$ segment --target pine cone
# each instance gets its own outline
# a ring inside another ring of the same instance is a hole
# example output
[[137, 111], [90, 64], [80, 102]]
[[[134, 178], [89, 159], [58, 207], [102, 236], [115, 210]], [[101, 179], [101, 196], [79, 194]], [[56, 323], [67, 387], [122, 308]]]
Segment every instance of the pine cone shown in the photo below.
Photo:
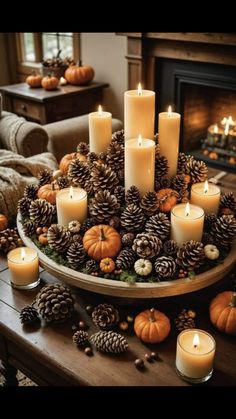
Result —
[[128, 350], [128, 344], [124, 337], [121, 335], [117, 333], [110, 331], [101, 331], [96, 333], [91, 336], [90, 341], [95, 345], [96, 349], [102, 352], [113, 353], [120, 353], [125, 351]]
[[68, 177], [71, 182], [75, 185], [80, 187], [83, 188], [85, 183], [89, 178], [89, 167], [87, 163], [79, 160], [80, 159], [75, 159], [71, 161], [71, 162], [68, 169]]
[[158, 155], [155, 159], [155, 178], [156, 180], [160, 180], [162, 178], [167, 175], [168, 169], [168, 161], [166, 157], [165, 156]]
[[158, 256], [162, 248], [162, 243], [161, 241], [156, 234], [144, 233], [140, 233], [142, 234], [137, 234], [137, 235], [134, 241], [132, 248], [140, 258], [146, 259], [150, 259], [154, 257], [154, 256]]
[[150, 216], [154, 214], [157, 211], [158, 207], [158, 201], [157, 197], [156, 192], [152, 192], [150, 191], [145, 194], [141, 200], [140, 206], [143, 210], [146, 215]]
[[186, 173], [187, 157], [188, 156], [183, 153], [179, 153], [178, 156], [178, 165], [177, 174], [182, 174]]
[[29, 211], [31, 203], [32, 202], [31, 199], [27, 198], [28, 197], [25, 197], [21, 198], [18, 202], [18, 210], [22, 216], [27, 215], [29, 215]]
[[170, 188], [171, 184], [171, 179], [168, 177], [162, 177], [164, 178], [160, 178], [159, 180], [161, 188], [162, 189]]
[[211, 229], [209, 232], [214, 239], [217, 246], [222, 247], [229, 248], [232, 243], [233, 240], [236, 235], [236, 220], [233, 215], [221, 215], [223, 216], [217, 218], [216, 222], [213, 224]]
[[91, 202], [89, 206], [90, 215], [96, 219], [97, 223], [101, 223], [108, 222], [111, 218], [114, 215], [119, 211], [120, 205], [117, 201], [116, 197], [106, 190], [104, 191], [100, 190], [102, 191], [97, 192], [94, 199]]
[[134, 204], [131, 204], [126, 207], [126, 209], [122, 212], [121, 217], [121, 224], [127, 231], [131, 231], [134, 232], [142, 230], [146, 220], [145, 216], [141, 208]]
[[58, 224], [53, 224], [49, 227], [47, 235], [48, 240], [48, 244], [50, 248], [60, 253], [62, 253], [66, 252], [70, 245], [72, 240], [71, 233], [64, 227]]
[[169, 237], [170, 233], [170, 221], [167, 215], [163, 213], [159, 213], [155, 215], [149, 218], [150, 219], [146, 222], [145, 229], [146, 232], [152, 234], [156, 234], [161, 240], [165, 240]]
[[156, 192], [160, 190], [161, 188], [162, 190], [161, 184], [159, 179], [157, 180], [156, 178], [154, 184], [154, 189]]
[[236, 201], [233, 193], [231, 192], [229, 192], [222, 195], [221, 194], [220, 203], [220, 209], [227, 208], [231, 210], [235, 213], [236, 209]]
[[89, 146], [88, 144], [84, 142], [80, 142], [77, 147], [77, 152], [83, 155], [87, 156], [87, 155], [89, 152]]
[[186, 242], [182, 245], [184, 246], [179, 249], [177, 253], [177, 257], [176, 261], [178, 265], [182, 268], [189, 270], [193, 270], [199, 267], [202, 263], [205, 257], [203, 243], [198, 242], [193, 240], [190, 241]]
[[162, 256], [158, 258], [157, 258], [155, 262], [155, 269], [157, 273], [159, 281], [165, 281], [173, 278], [175, 274], [176, 270], [176, 264], [174, 260], [171, 256]]
[[29, 208], [29, 213], [31, 221], [34, 221], [37, 225], [42, 226], [50, 226], [52, 222], [53, 218], [56, 214], [56, 206], [51, 204], [45, 200], [41, 199], [36, 199], [35, 201], [31, 201], [31, 204]]
[[68, 249], [66, 257], [70, 264], [73, 269], [76, 269], [84, 262], [86, 254], [84, 249], [83, 244], [82, 244], [78, 242], [73, 242]]
[[88, 152], [87, 161], [87, 162], [90, 166], [91, 167], [95, 161], [96, 162], [98, 159], [98, 155], [94, 152], [90, 152], [89, 154]]
[[112, 142], [114, 142], [118, 143], [122, 145], [124, 145], [125, 140], [124, 131], [123, 129], [119, 131], [115, 131], [117, 132], [113, 133], [112, 138]]
[[28, 305], [23, 308], [20, 313], [20, 320], [22, 324], [31, 324], [35, 322], [40, 320], [39, 317], [39, 315], [37, 309], [32, 306]]
[[138, 206], [140, 202], [141, 199], [139, 190], [136, 186], [132, 185], [127, 191], [125, 195], [125, 200], [127, 205], [129, 205], [134, 204]]
[[209, 213], [211, 214], [206, 214], [204, 220], [204, 230], [209, 231], [210, 231], [212, 227], [215, 223], [217, 220], [217, 215], [214, 213]]
[[40, 291], [36, 297], [36, 304], [38, 308], [39, 312], [43, 319], [47, 322], [57, 322], [64, 321], [71, 317], [71, 315], [74, 309], [74, 299], [69, 288], [67, 286], [57, 283], [44, 286]]
[[45, 169], [41, 171], [38, 176], [39, 182], [38, 184], [39, 188], [44, 185], [46, 184], [50, 184], [52, 182], [53, 178], [53, 171], [51, 170]]
[[59, 187], [59, 189], [64, 189], [69, 187], [70, 186], [70, 182], [67, 176], [65, 174], [64, 176], [60, 176], [57, 180], [57, 183]]
[[87, 193], [88, 197], [92, 197], [94, 195], [94, 191], [92, 183], [91, 184], [90, 180], [86, 180], [84, 185], [84, 189]]
[[8, 228], [0, 232], [0, 251], [7, 253], [11, 250], [18, 247], [24, 246], [24, 245], [20, 237], [19, 236], [17, 228], [13, 228], [13, 229]]
[[125, 188], [122, 186], [119, 185], [115, 187], [113, 194], [116, 196], [117, 200], [120, 204], [121, 206], [124, 203], [125, 199]]
[[113, 216], [109, 221], [109, 225], [115, 229], [119, 229], [120, 223], [120, 218], [117, 216]]
[[98, 159], [100, 164], [106, 164], [107, 157], [107, 153], [105, 152], [100, 152], [98, 155]]
[[176, 175], [172, 180], [172, 190], [173, 188], [176, 192], [177, 191], [181, 198], [181, 200], [183, 196], [185, 196], [186, 191], [188, 187], [188, 185], [186, 181], [186, 178], [184, 174], [179, 174], [181, 175]]
[[22, 228], [26, 236], [30, 237], [36, 232], [36, 228], [39, 226], [33, 221], [30, 220], [28, 221], [27, 222], [23, 224]]
[[86, 262], [86, 269], [89, 274], [98, 272], [99, 270], [99, 264], [94, 260], [91, 259]]
[[195, 322], [196, 313], [192, 310], [189, 310], [183, 309], [178, 315], [176, 319], [175, 320], [175, 324], [178, 331], [181, 331], [187, 329], [194, 328], [196, 327]]
[[37, 193], [39, 188], [38, 185], [32, 184], [28, 185], [27, 185], [24, 190], [24, 197], [26, 198], [30, 198], [28, 199], [33, 200], [37, 198]]
[[79, 330], [75, 332], [72, 338], [73, 342], [78, 346], [81, 347], [85, 345], [87, 343], [88, 339], [88, 333], [82, 330]]
[[178, 247], [175, 241], [173, 240], [169, 240], [164, 243], [163, 247], [165, 254], [169, 255], [167, 256], [173, 256], [171, 257], [176, 258], [177, 253], [178, 249]]
[[213, 236], [206, 232], [204, 232], [202, 238], [202, 242], [204, 245], [204, 246], [208, 244], [215, 244], [215, 241]]
[[80, 231], [81, 234], [84, 235], [86, 231], [90, 229], [92, 227], [96, 225], [96, 221], [95, 219], [91, 217], [92, 218], [88, 218], [82, 223]]
[[135, 234], [131, 232], [127, 233], [126, 233], [122, 235], [122, 243], [124, 247], [129, 247], [131, 248], [133, 244], [135, 238]]
[[126, 248], [122, 250], [121, 250], [117, 257], [116, 262], [116, 268], [119, 270], [125, 270], [133, 266], [136, 259], [136, 255], [134, 251], [130, 248]]
[[96, 306], [92, 314], [92, 319], [95, 325], [101, 329], [106, 330], [107, 330], [113, 327], [118, 323], [119, 319], [119, 315], [118, 311], [114, 306], [110, 304], [104, 303], [105, 304], [100, 304]]
[[124, 145], [113, 141], [114, 142], [111, 142], [107, 150], [107, 157], [106, 161], [108, 165], [109, 166], [110, 166], [113, 171], [124, 170]]
[[93, 186], [94, 192], [107, 191], [113, 191], [115, 187], [119, 182], [116, 173], [110, 167], [104, 164], [99, 164], [95, 162], [91, 169], [90, 180], [90, 181]]
[[192, 183], [203, 182], [207, 179], [207, 175], [208, 171], [206, 164], [202, 161], [200, 161], [196, 160], [193, 156], [188, 156], [188, 158], [186, 168], [186, 173], [191, 177], [191, 181]]

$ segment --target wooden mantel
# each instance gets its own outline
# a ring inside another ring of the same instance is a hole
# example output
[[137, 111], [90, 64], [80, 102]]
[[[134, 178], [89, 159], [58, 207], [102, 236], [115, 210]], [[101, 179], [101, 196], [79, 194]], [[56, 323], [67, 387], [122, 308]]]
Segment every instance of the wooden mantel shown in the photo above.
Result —
[[169, 58], [192, 61], [236, 66], [236, 33], [176, 33], [172, 32], [168, 33], [148, 32], [131, 32], [129, 33], [117, 33], [117, 35], [122, 35], [127, 36], [128, 41], [127, 48], [127, 53], [126, 57], [128, 61], [128, 85], [129, 89], [135, 89], [140, 80], [144, 87], [148, 89], [155, 90], [155, 69], [156, 59], [161, 58]]

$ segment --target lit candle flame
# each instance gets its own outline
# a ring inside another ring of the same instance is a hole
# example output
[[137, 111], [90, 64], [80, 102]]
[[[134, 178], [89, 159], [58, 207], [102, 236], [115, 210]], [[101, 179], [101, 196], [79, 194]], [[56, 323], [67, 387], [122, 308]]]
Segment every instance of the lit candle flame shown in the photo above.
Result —
[[227, 118], [225, 116], [221, 122], [222, 125], [225, 125], [227, 121]]
[[142, 146], [142, 137], [139, 133], [138, 140], [138, 146]]
[[142, 90], [141, 83], [139, 83], [138, 86], [138, 95], [141, 96], [142, 94]]
[[21, 251], [21, 258], [23, 262], [26, 256], [26, 253], [24, 248], [22, 248]]
[[73, 199], [73, 187], [71, 186], [69, 191], [70, 199]]
[[98, 113], [100, 117], [102, 114], [102, 107], [100, 104], [98, 107]]
[[233, 122], [232, 116], [229, 116], [228, 120], [229, 124], [230, 125], [234, 125], [234, 120]]
[[219, 130], [217, 124], [215, 124], [214, 127], [214, 134], [218, 134]]
[[229, 119], [227, 119], [227, 121], [225, 125], [225, 130], [224, 131], [225, 135], [228, 135], [229, 131], [229, 127], [230, 123], [229, 125]]
[[190, 206], [188, 201], [185, 208], [185, 215], [188, 216], [189, 216], [190, 212]]
[[204, 193], [207, 193], [208, 191], [208, 181], [206, 180], [204, 184]]
[[168, 108], [168, 117], [171, 117], [172, 115], [172, 109], [170, 105]]
[[195, 333], [193, 339], [193, 344], [194, 348], [196, 348], [200, 345], [200, 341], [199, 336], [197, 333]]

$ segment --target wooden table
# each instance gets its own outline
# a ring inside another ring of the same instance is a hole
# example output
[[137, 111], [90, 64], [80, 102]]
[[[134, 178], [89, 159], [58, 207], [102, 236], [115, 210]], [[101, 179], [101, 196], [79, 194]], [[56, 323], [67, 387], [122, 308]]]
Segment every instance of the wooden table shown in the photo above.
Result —
[[70, 85], [60, 86], [54, 91], [47, 91], [42, 88], [31, 88], [25, 83], [21, 83], [0, 87], [0, 92], [3, 93], [4, 99], [4, 109], [8, 111], [24, 117], [29, 120], [35, 121], [42, 124], [45, 124], [85, 114], [96, 110], [99, 104], [103, 103], [103, 89], [110, 86], [106, 83], [93, 82], [86, 86], [74, 86]]
[[[72, 341], [73, 330], [72, 326], [80, 320], [84, 320], [89, 326], [88, 332], [89, 336], [97, 330], [85, 310], [85, 305], [108, 301], [105, 297], [82, 291], [78, 289], [74, 290], [77, 302], [75, 316], [65, 323], [52, 326], [35, 327], [31, 326], [23, 327], [19, 319], [19, 312], [26, 305], [32, 303], [39, 289], [28, 291], [20, 291], [12, 288], [9, 281], [9, 273], [7, 267], [6, 258], [2, 257], [0, 261], [0, 357], [3, 362], [2, 371], [5, 375], [8, 385], [17, 385], [16, 372], [18, 368], [34, 381], [40, 385], [125, 386], [188, 386], [189, 384], [181, 380], [175, 372], [175, 361], [176, 341], [178, 333], [174, 324], [174, 318], [184, 308], [191, 308], [197, 312], [196, 326], [207, 331], [214, 336], [216, 343], [216, 353], [214, 371], [211, 380], [200, 386], [236, 386], [236, 337], [231, 337], [220, 333], [210, 323], [208, 312], [209, 302], [216, 293], [228, 289], [232, 289], [234, 277], [230, 276], [203, 290], [193, 293], [177, 297], [159, 299], [152, 301], [153, 305], [166, 313], [171, 319], [172, 330], [168, 338], [162, 344], [148, 345], [140, 342], [132, 332], [124, 332], [129, 344], [129, 350], [126, 354], [114, 355], [102, 354], [94, 350], [94, 355], [90, 357], [86, 356], [83, 351], [76, 348]], [[144, 354], [153, 350], [157, 351], [160, 359], [152, 363], [145, 362], [145, 369], [141, 372], [134, 367], [134, 360], [139, 357], [144, 359]], [[135, 315], [144, 307], [138, 306], [120, 306], [114, 300], [110, 300], [119, 308], [122, 320], [128, 314]], [[222, 190], [235, 190], [235, 175], [229, 174], [222, 181]], [[43, 270], [40, 275], [42, 279], [40, 287], [46, 283], [58, 281]], [[218, 172], [212, 169], [210, 176]], [[151, 307], [146, 302], [144, 308]]]

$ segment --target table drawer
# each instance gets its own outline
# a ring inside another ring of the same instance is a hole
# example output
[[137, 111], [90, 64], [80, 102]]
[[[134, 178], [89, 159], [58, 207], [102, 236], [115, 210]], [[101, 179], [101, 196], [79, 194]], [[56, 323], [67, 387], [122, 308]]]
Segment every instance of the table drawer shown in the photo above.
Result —
[[38, 121], [40, 121], [42, 117], [43, 110], [42, 105], [32, 102], [25, 100], [19, 99], [14, 98], [12, 102], [13, 104], [13, 112], [19, 115], [20, 115], [34, 119]]

